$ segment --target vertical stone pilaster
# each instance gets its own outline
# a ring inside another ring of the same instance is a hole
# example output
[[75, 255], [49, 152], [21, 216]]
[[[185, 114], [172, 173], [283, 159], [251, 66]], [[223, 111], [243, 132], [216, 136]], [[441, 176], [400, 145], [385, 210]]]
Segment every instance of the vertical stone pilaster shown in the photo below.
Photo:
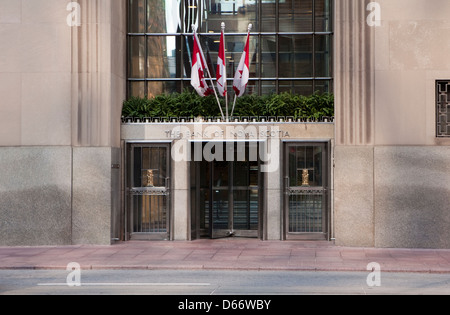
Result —
[[[171, 192], [172, 196], [170, 196], [172, 204], [172, 213], [173, 217], [171, 219], [173, 231], [172, 232], [172, 236], [174, 240], [185, 240], [189, 239], [190, 224], [190, 194], [189, 171], [189, 162], [187, 161], [180, 161], [172, 162], [171, 183], [173, 190]], [[185, 142], [186, 147], [191, 144], [186, 139], [182, 139], [175, 142]]]
[[335, 99], [336, 117], [335, 124], [336, 136], [334, 180], [334, 227], [336, 244], [351, 246], [374, 246], [374, 191], [373, 180], [374, 166], [373, 155], [375, 116], [374, 111], [375, 97], [374, 62], [374, 28], [367, 25], [367, 17], [371, 12], [366, 10], [370, 0], [337, 0], [335, 4]]
[[120, 147], [120, 120], [122, 103], [126, 96], [125, 78], [126, 38], [126, 2], [105, 0], [77, 0], [81, 7], [81, 26], [72, 28], [72, 141], [74, 146], [107, 146]]
[[[81, 25], [71, 27], [72, 73], [72, 144], [74, 152], [73, 177], [73, 243], [87, 243], [106, 244], [119, 235], [120, 222], [118, 218], [121, 210], [120, 180], [121, 182], [120, 169], [124, 167], [120, 157], [120, 124], [122, 103], [126, 96], [126, 1], [96, 0], [78, 0], [81, 10]], [[112, 168], [112, 164], [119, 165], [119, 169]]]
[[367, 24], [367, 17], [370, 12], [366, 10], [369, 0], [340, 0], [335, 2], [335, 75], [336, 123], [336, 145], [370, 145], [374, 143], [374, 48], [374, 29]]

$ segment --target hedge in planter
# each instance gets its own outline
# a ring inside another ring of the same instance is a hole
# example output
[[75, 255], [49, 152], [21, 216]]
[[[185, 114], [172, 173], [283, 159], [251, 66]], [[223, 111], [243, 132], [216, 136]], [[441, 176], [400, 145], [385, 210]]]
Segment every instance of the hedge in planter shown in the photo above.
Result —
[[[234, 116], [291, 116], [296, 119], [301, 118], [318, 119], [325, 116], [330, 117], [334, 116], [334, 98], [333, 94], [327, 93], [322, 94], [318, 93], [308, 96], [297, 95], [285, 92], [287, 93], [267, 95], [263, 96], [253, 95], [245, 95], [237, 100]], [[216, 96], [201, 97], [194, 91], [187, 90], [182, 93], [166, 94], [160, 95], [150, 99], [146, 98], [133, 97], [123, 102], [122, 116], [131, 117], [142, 119], [146, 117], [202, 117], [221, 116], [215, 97]], [[224, 99], [221, 99], [223, 109], [225, 108]]]

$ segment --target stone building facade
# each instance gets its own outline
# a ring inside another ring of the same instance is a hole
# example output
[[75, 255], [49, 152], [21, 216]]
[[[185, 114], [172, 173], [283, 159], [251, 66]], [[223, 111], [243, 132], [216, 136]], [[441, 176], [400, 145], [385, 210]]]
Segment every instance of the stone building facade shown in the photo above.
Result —
[[[116, 0], [0, 0], [0, 245], [110, 244], [116, 240], [127, 240], [128, 224], [127, 145], [162, 141], [174, 145], [175, 139], [168, 139], [163, 132], [157, 140], [145, 134], [145, 128], [161, 128], [154, 124], [145, 126], [122, 123], [121, 116], [122, 103], [132, 90], [127, 72], [128, 2]], [[339, 245], [353, 246], [446, 248], [450, 247], [450, 127], [450, 62], [446, 56], [450, 43], [449, 3], [444, 0], [380, 0], [375, 2], [355, 0], [334, 0], [332, 4], [333, 27], [332, 33], [333, 51], [331, 80], [316, 76], [311, 80], [319, 87], [326, 79], [332, 86], [324, 85], [335, 94], [335, 122], [319, 125], [318, 135], [305, 133], [306, 124], [283, 122], [281, 129], [294, 128], [289, 139], [279, 139], [280, 162], [290, 143], [327, 143], [328, 198], [326, 213], [325, 238]], [[265, 176], [265, 190], [259, 235], [261, 239], [289, 239], [285, 196], [285, 174], [282, 167], [279, 173]], [[169, 211], [172, 220], [169, 238], [175, 240], [192, 239], [195, 217], [192, 210], [189, 182], [172, 181], [174, 195]], [[191, 165], [172, 163], [171, 178], [186, 177]], [[285, 77], [273, 84], [280, 92], [284, 86]], [[285, 1], [273, 1], [278, 11]], [[130, 128], [144, 128], [143, 134]], [[263, 77], [258, 84], [266, 84]], [[264, 0], [257, 3], [272, 3]]]

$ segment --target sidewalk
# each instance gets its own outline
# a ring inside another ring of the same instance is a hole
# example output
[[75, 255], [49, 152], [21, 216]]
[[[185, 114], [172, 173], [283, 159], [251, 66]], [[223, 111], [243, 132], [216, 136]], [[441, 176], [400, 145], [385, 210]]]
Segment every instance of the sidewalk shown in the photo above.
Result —
[[200, 240], [189, 242], [124, 242], [109, 246], [92, 246], [88, 245], [43, 247], [0, 247], [0, 269], [66, 269], [67, 263], [78, 262], [83, 270], [96, 269], [184, 269], [263, 270], [318, 271], [367, 271], [367, 265], [372, 262], [379, 263], [383, 272], [395, 272], [450, 273], [450, 250], [412, 249], [384, 249], [339, 247], [326, 242], [262, 241], [250, 239], [229, 239], [219, 240]]

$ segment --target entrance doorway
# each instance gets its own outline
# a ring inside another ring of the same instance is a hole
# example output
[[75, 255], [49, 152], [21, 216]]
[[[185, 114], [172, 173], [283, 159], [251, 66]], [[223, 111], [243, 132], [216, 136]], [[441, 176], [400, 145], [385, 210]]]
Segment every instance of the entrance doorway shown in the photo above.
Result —
[[329, 239], [330, 223], [329, 214], [330, 214], [329, 205], [329, 176], [330, 172], [328, 159], [329, 143], [315, 143], [294, 142], [290, 143], [285, 143], [285, 152], [284, 175], [285, 182], [284, 207], [285, 239], [322, 240]]
[[[223, 146], [223, 152], [227, 152], [228, 159], [233, 156], [231, 161], [225, 161], [221, 159], [209, 159], [205, 156], [202, 161], [191, 162], [191, 238], [195, 239], [204, 237], [209, 238], [242, 237], [262, 238], [262, 229], [263, 181], [260, 170], [260, 160], [256, 158], [258, 150], [258, 142], [228, 143], [224, 142], [215, 145]], [[230, 149], [235, 152], [230, 154]], [[202, 144], [203, 149], [206, 144]]]
[[170, 144], [138, 144], [128, 144], [127, 149], [127, 190], [125, 222], [126, 234], [126, 240], [165, 240], [170, 239]]

